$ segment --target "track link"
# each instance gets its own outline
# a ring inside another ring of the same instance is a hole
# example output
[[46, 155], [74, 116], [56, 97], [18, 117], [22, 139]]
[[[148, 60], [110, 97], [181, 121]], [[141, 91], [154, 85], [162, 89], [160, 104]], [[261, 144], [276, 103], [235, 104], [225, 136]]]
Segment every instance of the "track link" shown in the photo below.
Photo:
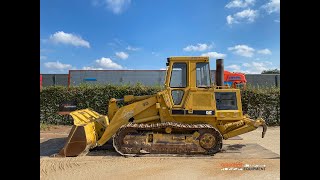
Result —
[[116, 151], [122, 155], [133, 156], [140, 154], [214, 154], [220, 151], [222, 147], [222, 137], [218, 130], [209, 124], [187, 124], [175, 122], [163, 122], [165, 123], [143, 124], [130, 123], [121, 127], [113, 137], [113, 145]]

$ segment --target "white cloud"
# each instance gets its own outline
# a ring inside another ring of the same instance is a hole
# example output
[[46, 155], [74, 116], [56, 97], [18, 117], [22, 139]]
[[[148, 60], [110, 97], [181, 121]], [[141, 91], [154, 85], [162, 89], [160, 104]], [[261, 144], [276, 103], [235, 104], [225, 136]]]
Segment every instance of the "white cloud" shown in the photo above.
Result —
[[235, 14], [234, 16], [238, 19], [247, 19], [248, 22], [254, 22], [254, 20], [257, 16], [257, 10], [245, 9], [247, 10], [244, 10]]
[[124, 52], [116, 52], [116, 54], [115, 52], [116, 56], [122, 59], [126, 59], [130, 56], [126, 53]]
[[251, 65], [252, 63], [251, 69], [249, 71], [257, 73], [261, 73], [263, 70], [267, 70], [268, 68], [267, 69], [267, 64], [262, 62], [252, 62]]
[[62, 32], [64, 31], [60, 31], [58, 32], [57, 32], [52, 35], [50, 35], [50, 41], [54, 43], [69, 44], [75, 46], [80, 46], [90, 48], [90, 43], [88, 41], [84, 40], [79, 36], [73, 34]]
[[234, 18], [230, 15], [228, 15], [226, 19], [227, 19], [227, 22], [229, 25], [234, 23]]
[[68, 64], [64, 64], [58, 61], [54, 62], [48, 62], [44, 63], [44, 66], [50, 69], [55, 69], [60, 70], [71, 69], [72, 67], [72, 65]]
[[212, 44], [208, 45], [204, 43], [202, 44], [203, 43], [199, 43], [196, 45], [189, 45], [186, 47], [182, 49], [185, 51], [203, 51], [211, 49], [213, 45]]
[[242, 66], [246, 67], [250, 67], [251, 65], [248, 63], [243, 63]]
[[100, 67], [106, 69], [122, 69], [124, 68], [120, 65], [114, 62], [109, 58], [102, 57], [101, 59], [98, 59], [95, 61], [99, 68]]
[[209, 52], [201, 54], [201, 56], [209, 56], [211, 58], [218, 59], [222, 58], [221, 59], [226, 57], [226, 54], [219, 53], [215, 52]]
[[280, 20], [274, 20], [274, 22], [279, 23], [280, 23]]
[[269, 14], [274, 13], [279, 13], [280, 11], [280, 0], [270, 0], [269, 2], [262, 6], [262, 8], [264, 8]]
[[255, 50], [252, 48], [246, 45], [237, 45], [233, 47], [230, 47], [227, 49], [231, 51], [235, 54], [246, 57], [252, 57], [254, 53]]
[[82, 69], [85, 70], [102, 70], [119, 69], [125, 69], [122, 66], [114, 62], [109, 58], [101, 57], [103, 58], [98, 59], [94, 61], [94, 65], [92, 66], [83, 66]]
[[238, 12], [232, 16], [233, 15], [228, 15], [226, 19], [227, 19], [227, 23], [230, 25], [234, 23], [242, 23], [246, 22], [247, 23], [251, 23], [255, 21], [255, 20], [258, 16], [258, 11], [256, 10], [247, 9], [245, 10], [244, 10], [240, 12]]
[[137, 51], [141, 49], [139, 48], [133, 47], [129, 45], [129, 47], [128, 45], [126, 49], [130, 51]]
[[111, 10], [114, 14], [120, 14], [129, 7], [129, 6], [131, 2], [131, 0], [106, 0], [107, 8]]
[[166, 70], [166, 68], [160, 68], [160, 70]]
[[249, 6], [253, 6], [255, 4], [255, 0], [234, 0], [230, 2], [224, 7], [229, 8], [244, 8]]
[[272, 65], [272, 62], [268, 61], [263, 61], [263, 63], [265, 63], [267, 65]]
[[272, 54], [270, 50], [268, 49], [264, 49], [256, 51], [260, 54], [268, 55]]
[[226, 69], [232, 69], [230, 70], [234, 72], [235, 71], [240, 71], [240, 66], [238, 65], [233, 64], [233, 65], [226, 66]]
[[225, 68], [231, 70], [229, 71], [238, 72], [242, 72], [248, 74], [262, 74], [260, 73], [264, 70], [273, 69], [279, 69], [279, 68], [272, 66], [272, 62], [266, 61], [262, 62], [258, 62], [252, 61], [254, 62], [247, 63], [243, 63], [241, 66], [234, 64], [228, 66]]
[[40, 54], [40, 60], [44, 60], [48, 58], [45, 56], [41, 56]]

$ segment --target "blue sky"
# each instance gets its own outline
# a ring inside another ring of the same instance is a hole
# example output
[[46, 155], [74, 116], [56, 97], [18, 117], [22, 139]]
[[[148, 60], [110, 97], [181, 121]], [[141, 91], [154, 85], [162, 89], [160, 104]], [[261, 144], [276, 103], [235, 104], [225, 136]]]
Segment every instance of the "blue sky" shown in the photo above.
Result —
[[157, 70], [165, 68], [166, 58], [172, 56], [209, 56], [211, 61], [211, 69], [215, 69], [215, 58], [224, 58], [225, 70], [249, 73], [261, 73], [262, 70], [280, 68], [280, 0], [153, 0], [40, 0], [40, 73], [68, 73], [68, 69], [112, 69]]

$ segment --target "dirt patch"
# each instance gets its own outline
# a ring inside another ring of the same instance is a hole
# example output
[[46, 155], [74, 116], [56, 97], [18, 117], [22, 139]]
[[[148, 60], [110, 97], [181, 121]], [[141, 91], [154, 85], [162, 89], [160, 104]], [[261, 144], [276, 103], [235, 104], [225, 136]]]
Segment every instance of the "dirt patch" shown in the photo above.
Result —
[[[66, 158], [62, 159], [52, 158], [42, 158], [40, 164], [40, 178], [43, 179], [232, 179], [236, 177], [238, 179], [279, 179], [279, 160], [253, 159], [246, 160], [228, 159], [205, 159], [201, 158], [167, 157], [132, 157], [128, 158], [108, 156], [84, 156], [86, 157]], [[265, 170], [254, 170], [250, 171], [242, 170], [222, 170], [224, 163], [239, 163], [253, 165], [264, 165], [266, 166]]]
[[[130, 157], [126, 158], [117, 154], [114, 150], [110, 141], [106, 145], [95, 151], [91, 151], [87, 156], [77, 157], [59, 158], [47, 157], [57, 152], [62, 148], [72, 126], [67, 127], [60, 127], [46, 131], [40, 133], [40, 179], [135, 179], [235, 179], [279, 179], [280, 175], [280, 155], [276, 152], [280, 143], [276, 144], [280, 136], [279, 128], [269, 128], [265, 138], [261, 140], [261, 132], [252, 132], [239, 136], [244, 139], [237, 138], [224, 141], [223, 151], [213, 156], [199, 156], [195, 157], [189, 156], [176, 157], [172, 156], [152, 156]], [[240, 163], [243, 165], [265, 165], [265, 170], [224, 170], [224, 165], [229, 163], [229, 165]]]
[[50, 125], [48, 130], [42, 130], [41, 129], [40, 134], [45, 133], [51, 133], [64, 134], [68, 134], [70, 131], [72, 126], [55, 125]]

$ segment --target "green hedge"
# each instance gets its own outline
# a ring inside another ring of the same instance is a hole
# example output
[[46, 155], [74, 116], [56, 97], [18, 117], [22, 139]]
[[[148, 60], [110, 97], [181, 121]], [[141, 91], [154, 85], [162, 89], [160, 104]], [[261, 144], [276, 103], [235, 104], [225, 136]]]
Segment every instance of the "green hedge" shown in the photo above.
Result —
[[267, 125], [280, 125], [280, 88], [272, 87], [268, 88], [247, 88], [246, 90], [242, 91], [241, 90], [242, 98], [242, 104], [243, 112], [248, 115], [252, 118], [256, 118], [261, 117], [266, 121]]
[[[78, 102], [77, 107], [81, 109], [89, 107], [102, 114], [107, 114], [107, 108], [109, 99], [113, 97], [116, 98], [123, 98], [124, 95], [152, 95], [161, 90], [161, 87], [149, 87], [138, 84], [134, 86], [97, 85], [86, 86], [72, 87], [69, 90], [65, 87], [60, 86], [52, 87], [45, 87], [40, 93], [40, 123], [67, 125], [73, 124], [72, 118], [66, 118], [66, 116], [62, 116], [57, 114], [59, 108], [59, 104], [64, 101], [70, 101], [75, 100]], [[259, 115], [266, 120], [268, 125], [280, 125], [280, 92], [279, 88], [257, 89], [249, 88], [246, 90], [242, 91], [242, 97], [243, 111], [256, 119]]]

